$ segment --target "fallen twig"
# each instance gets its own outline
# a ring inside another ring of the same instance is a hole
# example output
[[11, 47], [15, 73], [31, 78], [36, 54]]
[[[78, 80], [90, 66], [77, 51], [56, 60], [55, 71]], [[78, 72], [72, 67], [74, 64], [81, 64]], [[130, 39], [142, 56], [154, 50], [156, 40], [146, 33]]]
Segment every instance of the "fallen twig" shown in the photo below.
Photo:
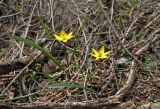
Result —
[[[136, 77], [136, 73], [138, 70], [138, 66], [136, 65], [138, 65], [136, 61], [134, 60], [132, 60], [132, 62], [129, 76], [126, 83], [125, 84], [115, 95], [117, 99], [121, 99], [124, 98], [131, 88], [133, 84]], [[143, 53], [147, 51], [148, 47], [152, 44], [153, 44], [158, 41], [160, 41], [160, 36], [157, 36], [155, 37], [140, 49], [135, 53], [136, 58], [138, 59], [142, 54]], [[152, 35], [151, 37], [153, 37]]]

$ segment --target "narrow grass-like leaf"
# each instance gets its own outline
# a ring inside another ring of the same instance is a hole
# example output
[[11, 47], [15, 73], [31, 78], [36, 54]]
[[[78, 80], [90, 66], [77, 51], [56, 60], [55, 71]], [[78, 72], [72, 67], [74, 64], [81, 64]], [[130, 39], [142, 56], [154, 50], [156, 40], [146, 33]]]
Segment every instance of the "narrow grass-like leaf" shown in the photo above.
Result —
[[33, 47], [34, 48], [38, 49], [40, 51], [50, 59], [58, 66], [62, 69], [65, 70], [63, 68], [59, 63], [47, 50], [43, 48], [39, 45], [32, 41], [24, 38], [23, 37], [15, 36], [14, 36], [16, 40], [18, 40], [23, 42], [28, 45]]
[[49, 83], [48, 88], [73, 88], [84, 89], [90, 91], [91, 91], [91, 89], [87, 87], [84, 87], [84, 86], [80, 84], [76, 84], [64, 83], [57, 83], [55, 84], [50, 84]]

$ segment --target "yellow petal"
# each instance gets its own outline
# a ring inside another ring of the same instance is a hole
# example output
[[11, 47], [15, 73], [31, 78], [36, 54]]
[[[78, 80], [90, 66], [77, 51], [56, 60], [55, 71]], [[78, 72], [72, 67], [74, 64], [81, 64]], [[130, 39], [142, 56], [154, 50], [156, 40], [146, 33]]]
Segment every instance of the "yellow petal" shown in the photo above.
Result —
[[104, 54], [105, 48], [104, 50], [104, 46], [102, 46], [99, 51], [100, 54]]
[[96, 56], [96, 60], [99, 60], [101, 58], [97, 57]]
[[65, 38], [61, 41], [66, 42], [69, 40]]
[[60, 34], [60, 37], [66, 37], [67, 35], [65, 31], [63, 29]]
[[97, 55], [92, 53], [88, 53], [92, 56], [95, 57], [97, 57]]
[[100, 57], [102, 58], [108, 58], [108, 56], [104, 55], [102, 56]]
[[70, 32], [67, 36], [67, 40], [68, 39], [74, 38], [73, 37], [72, 33], [74, 32]]
[[96, 50], [92, 48], [92, 50], [94, 53], [94, 54], [98, 55], [99, 54], [97, 50], [96, 52]]
[[56, 40], [61, 41], [63, 40], [62, 37], [59, 36], [55, 34], [52, 35], [54, 35]]
[[106, 55], [107, 55], [111, 53], [113, 51], [109, 51], [107, 52], [103, 53]]
[[94, 49], [91, 50], [94, 52], [89, 54], [97, 59], [96, 60], [107, 58], [109, 57], [107, 55], [111, 53], [112, 51], [105, 52], [105, 50], [104, 46], [102, 46], [99, 51], [98, 51]]

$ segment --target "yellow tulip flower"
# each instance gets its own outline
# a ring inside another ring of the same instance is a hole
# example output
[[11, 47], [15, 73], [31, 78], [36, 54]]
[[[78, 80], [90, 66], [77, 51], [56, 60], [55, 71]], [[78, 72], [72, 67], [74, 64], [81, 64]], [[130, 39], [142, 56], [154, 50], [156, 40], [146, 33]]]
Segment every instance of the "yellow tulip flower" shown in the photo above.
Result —
[[107, 58], [108, 58], [107, 54], [108, 56], [112, 51], [105, 52], [104, 46], [102, 46], [99, 51], [96, 50], [92, 48], [93, 53], [90, 53], [90, 55], [96, 58], [96, 60]]
[[62, 30], [60, 34], [60, 35], [53, 34], [56, 40], [64, 42], [66, 42], [70, 39], [74, 37], [73, 36], [72, 33], [74, 32], [70, 32], [68, 35], [65, 31]]

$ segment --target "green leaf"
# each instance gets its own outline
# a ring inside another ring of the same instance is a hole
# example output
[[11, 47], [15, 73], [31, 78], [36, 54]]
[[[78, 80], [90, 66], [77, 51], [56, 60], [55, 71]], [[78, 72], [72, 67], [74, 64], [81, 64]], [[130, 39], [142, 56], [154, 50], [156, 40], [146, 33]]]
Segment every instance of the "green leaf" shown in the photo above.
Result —
[[54, 57], [45, 49], [39, 45], [32, 41], [24, 38], [23, 37], [15, 36], [14, 34], [15, 39], [23, 42], [28, 45], [33, 47], [34, 48], [38, 49], [40, 51], [50, 59], [58, 66], [62, 69], [64, 70], [64, 69], [55, 58], [56, 57]]
[[74, 88], [83, 89], [91, 91], [91, 89], [87, 87], [82, 86], [84, 85], [79, 84], [75, 84], [63, 83], [58, 83], [54, 84], [50, 84], [49, 83], [48, 88]]

